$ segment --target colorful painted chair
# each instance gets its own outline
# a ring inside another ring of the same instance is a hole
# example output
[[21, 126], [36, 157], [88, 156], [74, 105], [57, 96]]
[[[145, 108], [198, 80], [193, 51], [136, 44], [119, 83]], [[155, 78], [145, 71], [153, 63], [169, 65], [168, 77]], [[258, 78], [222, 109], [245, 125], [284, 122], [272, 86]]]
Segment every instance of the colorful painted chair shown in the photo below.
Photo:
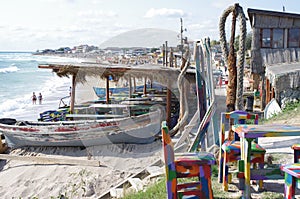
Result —
[[[205, 152], [193, 153], [174, 153], [173, 143], [169, 134], [168, 128], [165, 121], [162, 124], [162, 135], [164, 158], [165, 162], [166, 176], [166, 185], [167, 189], [168, 199], [187, 198], [200, 198], [213, 199], [213, 193], [211, 183], [211, 165], [215, 164], [215, 159], [213, 155], [209, 153]], [[179, 183], [178, 180], [180, 178], [191, 178], [189, 182], [183, 183]]]
[[[237, 134], [231, 130], [231, 126], [237, 124], [244, 124], [251, 121], [255, 124], [258, 124], [258, 115], [249, 113], [244, 111], [238, 111], [227, 112], [225, 113], [221, 113], [221, 125], [219, 142], [220, 142], [219, 166], [219, 182], [223, 184], [223, 190], [228, 192], [228, 185], [231, 181], [231, 175], [228, 164], [231, 162], [236, 162], [241, 159], [241, 148], [239, 138]], [[266, 150], [254, 142], [252, 142], [252, 146], [251, 162], [255, 168], [258, 162], [260, 168], [263, 168], [264, 164], [264, 158]], [[259, 183], [259, 188], [262, 189], [262, 179]], [[228, 136], [226, 138], [226, 131], [228, 132]]]
[[293, 151], [294, 149], [294, 163], [299, 163], [300, 155], [300, 144], [296, 144], [292, 145], [292, 147]]

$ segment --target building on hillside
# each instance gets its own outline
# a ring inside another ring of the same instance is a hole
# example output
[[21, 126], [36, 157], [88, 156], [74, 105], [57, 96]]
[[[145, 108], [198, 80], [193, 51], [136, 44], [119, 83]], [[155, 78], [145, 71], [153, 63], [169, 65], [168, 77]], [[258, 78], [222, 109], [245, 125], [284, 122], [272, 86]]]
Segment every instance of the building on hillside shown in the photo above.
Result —
[[262, 109], [264, 109], [265, 105], [274, 97], [280, 105], [282, 105], [289, 101], [300, 99], [300, 14], [252, 9], [248, 9], [248, 14], [252, 30], [251, 60], [250, 64], [251, 72], [254, 81], [253, 85], [253, 89], [257, 89], [261, 90], [262, 102]]

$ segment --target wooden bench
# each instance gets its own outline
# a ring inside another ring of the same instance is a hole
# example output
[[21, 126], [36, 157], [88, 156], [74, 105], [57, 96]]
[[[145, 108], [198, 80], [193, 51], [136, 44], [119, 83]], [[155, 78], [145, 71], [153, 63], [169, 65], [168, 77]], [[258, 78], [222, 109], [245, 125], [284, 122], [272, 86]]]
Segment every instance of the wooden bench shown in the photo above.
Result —
[[284, 198], [288, 199], [292, 199], [295, 198], [295, 188], [298, 188], [299, 190], [300, 184], [300, 163], [293, 163], [291, 164], [283, 165], [280, 167], [283, 172], [285, 172], [285, 185], [284, 194]]

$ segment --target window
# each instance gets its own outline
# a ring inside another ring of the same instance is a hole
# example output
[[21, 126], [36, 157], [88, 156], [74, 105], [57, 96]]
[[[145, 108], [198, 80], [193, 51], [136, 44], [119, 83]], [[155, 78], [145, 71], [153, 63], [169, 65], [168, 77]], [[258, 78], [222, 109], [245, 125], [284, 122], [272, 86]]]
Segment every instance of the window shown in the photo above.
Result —
[[271, 48], [271, 29], [262, 29], [262, 38], [261, 36], [262, 40], [262, 48]]
[[283, 48], [283, 43], [284, 33], [283, 29], [273, 29], [273, 35], [272, 48]]
[[288, 38], [288, 47], [292, 48], [295, 47], [295, 48], [299, 47], [299, 43], [300, 29], [296, 28], [292, 28], [294, 29], [289, 29]]
[[278, 28], [273, 28], [275, 29], [263, 28], [265, 29], [261, 29], [261, 48], [284, 48], [284, 29]]

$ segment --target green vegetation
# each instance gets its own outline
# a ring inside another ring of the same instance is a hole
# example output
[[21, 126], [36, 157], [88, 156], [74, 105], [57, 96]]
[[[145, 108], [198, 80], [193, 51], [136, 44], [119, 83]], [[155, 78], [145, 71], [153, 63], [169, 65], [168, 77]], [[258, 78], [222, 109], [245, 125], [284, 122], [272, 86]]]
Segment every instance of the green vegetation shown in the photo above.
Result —
[[[252, 36], [252, 32], [248, 32], [246, 36], [245, 47], [246, 50], [251, 50]], [[239, 49], [239, 39], [240, 35], [239, 35], [235, 37], [235, 40], [234, 45], [235, 51], [238, 51]], [[211, 47], [213, 47], [217, 45], [220, 45], [220, 41], [215, 40], [211, 40], [210, 45], [211, 43]]]
[[[286, 105], [282, 111], [282, 113], [273, 115], [274, 116], [266, 120], [261, 120], [261, 122], [266, 123], [274, 121], [283, 120], [288, 120], [289, 118], [293, 118], [298, 115], [300, 115], [300, 111], [299, 113], [300, 107], [300, 101], [293, 103], [292, 102], [287, 104]], [[299, 118], [300, 120], [300, 117]]]
[[[252, 32], [248, 32], [250, 33], [247, 33], [245, 43], [245, 49], [247, 50], [251, 50], [252, 36]], [[239, 35], [235, 37], [234, 47], [235, 51], [238, 51], [239, 49], [239, 39], [240, 35]]]
[[124, 199], [146, 199], [144, 198], [151, 199], [166, 198], [166, 190], [165, 186], [166, 186], [165, 182], [165, 178], [161, 179], [155, 184], [149, 186], [146, 191], [141, 191], [137, 193], [135, 193], [129, 194], [124, 197]]
[[[166, 183], [165, 178], [162, 178], [155, 184], [149, 186], [146, 191], [141, 191], [137, 193], [130, 193], [126, 195], [123, 199], [142, 199], [146, 198], [149, 199], [166, 198], [167, 193], [166, 190]], [[237, 199], [241, 197], [241, 194], [237, 192], [238, 193], [233, 193], [225, 192], [222, 190], [222, 186], [218, 181], [218, 166], [213, 164], [212, 169], [212, 185], [214, 194], [214, 198], [231, 199]]]

